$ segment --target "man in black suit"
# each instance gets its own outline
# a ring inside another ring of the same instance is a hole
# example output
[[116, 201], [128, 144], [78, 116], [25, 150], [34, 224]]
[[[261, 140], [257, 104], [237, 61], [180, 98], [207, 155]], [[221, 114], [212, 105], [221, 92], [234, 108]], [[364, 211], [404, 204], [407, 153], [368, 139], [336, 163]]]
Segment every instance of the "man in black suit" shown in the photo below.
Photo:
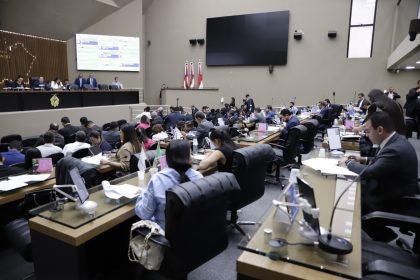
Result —
[[184, 117], [183, 116], [180, 112], [179, 107], [173, 107], [173, 109], [170, 114], [168, 114], [164, 120], [164, 123], [167, 129], [176, 127], [177, 123], [180, 121], [184, 121]]
[[86, 80], [84, 79], [82, 74], [80, 73], [76, 79], [75, 78], [74, 84], [78, 86], [80, 88], [78, 89], [82, 89], [84, 84], [86, 84]]
[[209, 133], [212, 128], [214, 128], [214, 126], [212, 122], [206, 120], [205, 116], [203, 112], [198, 111], [195, 115], [195, 120], [198, 124], [195, 135], [197, 139], [199, 148], [203, 147], [205, 143], [204, 139], [209, 136]]
[[86, 81], [86, 83], [90, 85], [93, 88], [97, 88], [97, 81], [95, 77], [94, 78], [93, 74], [89, 74], [89, 76]]
[[406, 109], [406, 116], [413, 119], [417, 119], [416, 123], [417, 125], [417, 139], [420, 139], [420, 101], [419, 97], [420, 93], [420, 80], [418, 80], [417, 85], [417, 87], [411, 88], [406, 96], [406, 102], [404, 106], [404, 109]]
[[[371, 114], [365, 124], [367, 134], [372, 143], [379, 145], [379, 150], [375, 156], [370, 158], [364, 158], [352, 156], [345, 159], [345, 163], [348, 169], [356, 173], [360, 174], [362, 181], [361, 195], [362, 205], [362, 213], [365, 214], [375, 211], [393, 211], [396, 207], [396, 202], [400, 197], [417, 193], [419, 188], [417, 180], [418, 172], [418, 162], [415, 150], [403, 135], [398, 134], [395, 130], [395, 125], [388, 113], [382, 111]], [[365, 166], [361, 163], [369, 163]], [[365, 179], [365, 184], [362, 183]]]
[[63, 126], [63, 128], [59, 130], [59, 133], [64, 137], [66, 145], [68, 143], [69, 143], [70, 136], [80, 130], [80, 127], [71, 125], [70, 120], [68, 117], [62, 117], [61, 120], [61, 122]]
[[364, 93], [359, 93], [358, 96], [358, 100], [356, 106], [358, 108], [361, 110], [365, 113], [366, 113], [366, 109], [365, 111], [364, 106], [366, 102], [366, 101], [364, 97]]
[[247, 112], [254, 112], [255, 106], [253, 99], [251, 98], [249, 94], [246, 94], [244, 101], [244, 105], [246, 106]]
[[386, 92], [387, 97], [395, 101], [398, 101], [396, 100], [402, 97], [398, 94], [398, 93], [394, 91], [393, 87], [390, 87], [388, 91], [389, 92]]

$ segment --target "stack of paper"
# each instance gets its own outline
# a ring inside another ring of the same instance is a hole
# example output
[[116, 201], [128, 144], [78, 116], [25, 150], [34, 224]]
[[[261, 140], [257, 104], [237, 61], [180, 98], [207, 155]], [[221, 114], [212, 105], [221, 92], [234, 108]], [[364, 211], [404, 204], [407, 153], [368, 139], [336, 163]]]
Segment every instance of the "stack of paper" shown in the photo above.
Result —
[[338, 159], [316, 158], [312, 158], [301, 162], [305, 165], [315, 170], [319, 171], [323, 174], [338, 175], [357, 176], [357, 174], [351, 171], [346, 168], [338, 166]]
[[100, 161], [103, 157], [102, 153], [100, 153], [94, 156], [86, 157], [82, 158], [82, 161], [90, 164], [97, 165], [97, 166], [100, 165]]
[[142, 189], [142, 188], [135, 186], [127, 184], [122, 184], [124, 185], [114, 185], [104, 186], [105, 194], [108, 197], [112, 199], [118, 199], [124, 196], [130, 199], [137, 197], [141, 193]]
[[43, 174], [33, 175], [27, 174], [16, 176], [11, 176], [7, 179], [9, 180], [0, 181], [0, 191], [8, 191], [26, 186], [29, 185], [26, 183], [31, 182], [39, 182], [44, 181], [50, 177], [50, 176], [49, 172], [48, 174]]

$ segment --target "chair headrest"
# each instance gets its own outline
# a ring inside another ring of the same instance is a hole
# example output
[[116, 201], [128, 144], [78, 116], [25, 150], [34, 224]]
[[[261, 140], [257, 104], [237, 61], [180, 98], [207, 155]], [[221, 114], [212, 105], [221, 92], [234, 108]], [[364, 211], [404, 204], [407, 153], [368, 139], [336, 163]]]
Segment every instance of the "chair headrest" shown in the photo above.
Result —
[[265, 162], [270, 162], [274, 160], [275, 158], [275, 154], [273, 150], [270, 145], [266, 144], [258, 144], [236, 150], [232, 153], [234, 154], [234, 161], [239, 157], [243, 159], [245, 164], [248, 166], [255, 166]]
[[177, 195], [180, 200], [185, 207], [188, 207], [194, 204], [199, 204], [204, 201], [223, 195], [232, 191], [239, 190], [239, 185], [235, 177], [232, 173], [220, 172], [205, 177], [198, 180], [186, 182], [169, 189], [167, 192], [171, 192]]

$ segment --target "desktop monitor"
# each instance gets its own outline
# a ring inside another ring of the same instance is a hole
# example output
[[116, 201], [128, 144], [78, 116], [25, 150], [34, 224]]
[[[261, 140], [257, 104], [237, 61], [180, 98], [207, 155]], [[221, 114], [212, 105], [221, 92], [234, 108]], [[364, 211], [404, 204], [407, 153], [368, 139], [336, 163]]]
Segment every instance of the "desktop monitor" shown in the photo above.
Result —
[[[309, 186], [307, 182], [303, 180], [298, 177], [297, 179], [300, 196], [308, 201], [312, 208], [316, 208], [315, 196], [313, 188]], [[311, 228], [318, 234], [320, 233], [320, 229], [319, 220], [318, 218], [314, 218], [311, 214], [307, 213], [303, 211], [302, 210], [304, 219]]]
[[78, 168], [72, 168], [69, 173], [74, 185], [75, 185], [79, 200], [82, 204], [88, 199], [89, 195], [88, 191], [82, 177], [81, 176], [79, 172]]
[[335, 127], [331, 127], [333, 128], [328, 128], [327, 131], [328, 140], [329, 148], [330, 151], [337, 150], [341, 150], [342, 148], [341, 141], [340, 132], [339, 128]]

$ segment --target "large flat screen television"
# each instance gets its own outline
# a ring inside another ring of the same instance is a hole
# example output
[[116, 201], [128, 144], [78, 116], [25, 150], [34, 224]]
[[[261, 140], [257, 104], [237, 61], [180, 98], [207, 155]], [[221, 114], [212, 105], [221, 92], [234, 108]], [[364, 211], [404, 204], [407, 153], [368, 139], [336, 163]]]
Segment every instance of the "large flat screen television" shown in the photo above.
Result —
[[76, 34], [77, 69], [80, 70], [119, 71], [140, 71], [140, 52], [139, 37], [108, 36], [104, 35], [82, 34]]
[[288, 37], [289, 29], [289, 11], [277, 11], [273, 12], [242, 15], [212, 18], [207, 18], [206, 49], [206, 65], [211, 66], [251, 65], [283, 65], [287, 64]]

